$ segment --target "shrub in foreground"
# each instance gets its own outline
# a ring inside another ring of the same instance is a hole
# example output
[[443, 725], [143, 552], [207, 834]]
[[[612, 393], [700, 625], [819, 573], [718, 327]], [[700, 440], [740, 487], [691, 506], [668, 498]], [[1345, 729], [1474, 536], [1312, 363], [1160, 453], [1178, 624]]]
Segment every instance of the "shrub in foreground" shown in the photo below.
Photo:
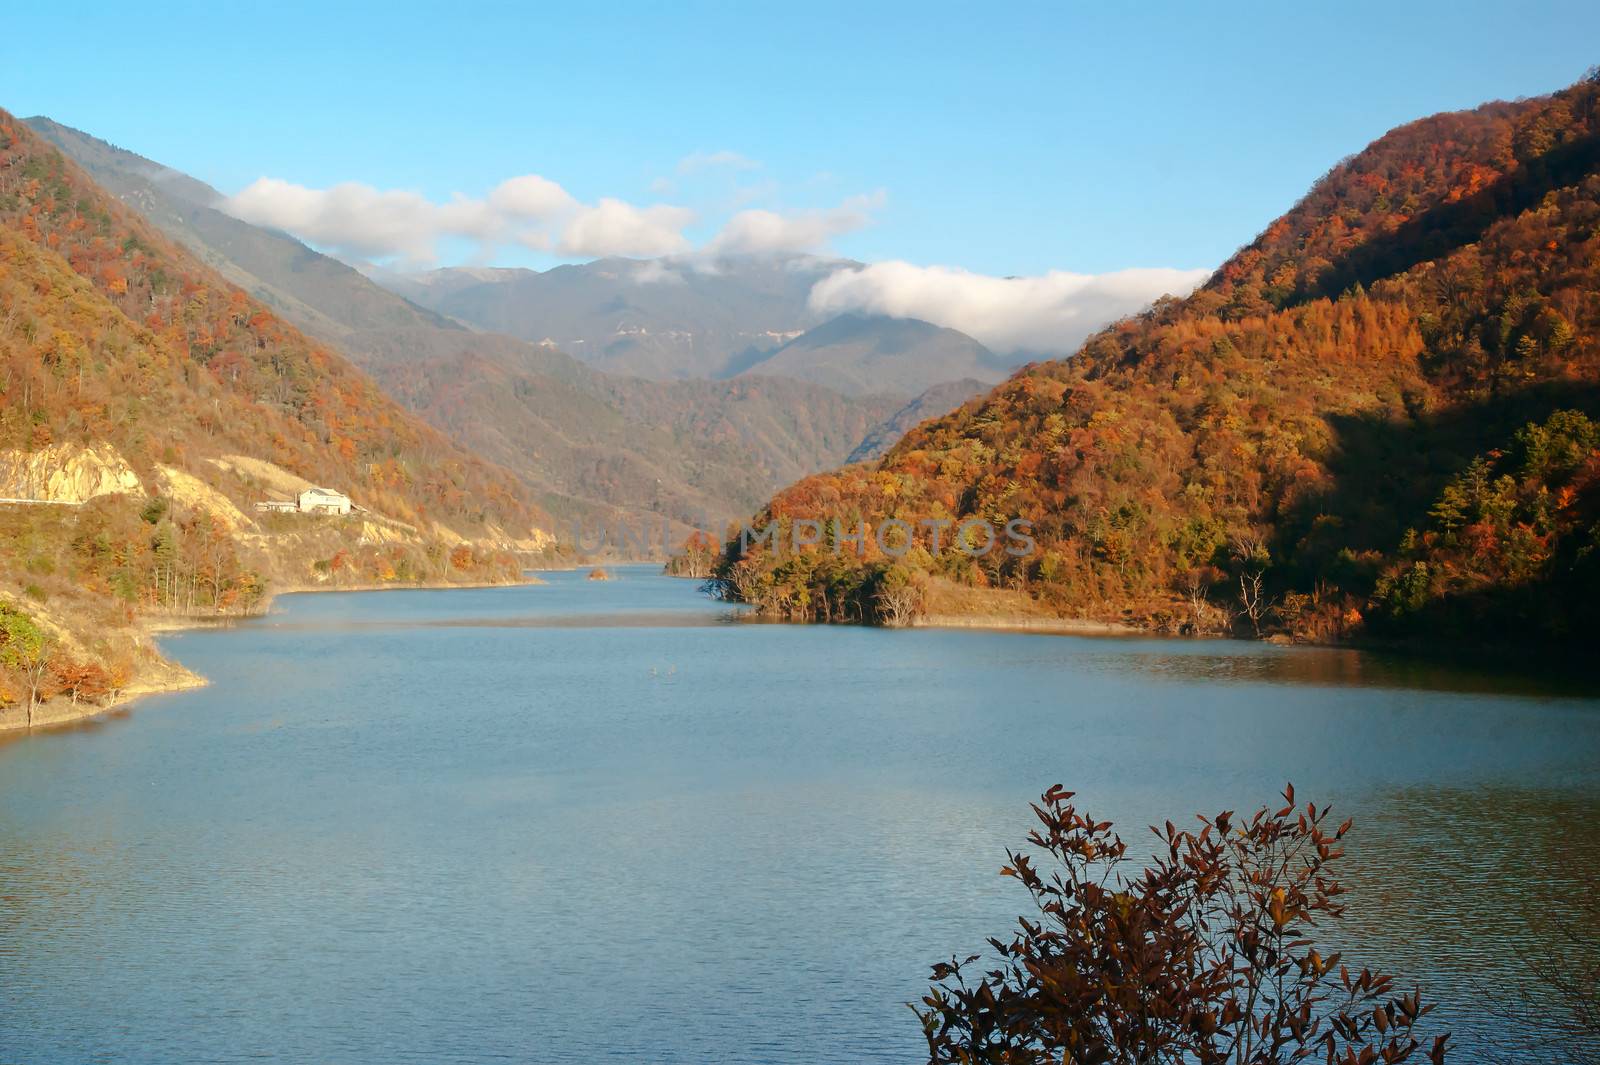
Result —
[[927, 1037], [930, 1065], [1087, 1065], [1137, 1063], [1268, 1065], [1312, 1060], [1345, 1065], [1445, 1060], [1447, 1035], [1425, 1046], [1417, 1025], [1431, 1009], [1416, 992], [1399, 992], [1391, 976], [1344, 966], [1338, 953], [1322, 955], [1313, 938], [1319, 924], [1343, 917], [1342, 886], [1329, 874], [1351, 822], [1331, 827], [1328, 807], [1297, 807], [1291, 785], [1282, 807], [1237, 820], [1231, 811], [1200, 819], [1200, 830], [1154, 829], [1161, 846], [1148, 868], [1130, 876], [1126, 845], [1107, 822], [1097, 822], [1072, 806], [1073, 794], [1057, 785], [1033, 807], [1041, 826], [1028, 839], [1055, 867], [1043, 872], [1028, 854], [1012, 852], [1003, 873], [1023, 883], [1038, 910], [1010, 940], [990, 939], [998, 962], [980, 976], [969, 971], [978, 955], [933, 966], [933, 985], [917, 1012]]

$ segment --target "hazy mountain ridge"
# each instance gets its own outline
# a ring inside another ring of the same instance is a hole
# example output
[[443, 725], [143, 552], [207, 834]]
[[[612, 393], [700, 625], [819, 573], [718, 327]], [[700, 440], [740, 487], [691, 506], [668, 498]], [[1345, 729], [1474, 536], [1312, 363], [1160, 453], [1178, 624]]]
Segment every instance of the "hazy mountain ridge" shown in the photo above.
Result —
[[810, 304], [811, 289], [820, 279], [860, 263], [805, 255], [637, 260], [616, 258], [540, 271], [502, 268], [450, 268], [414, 275], [373, 272], [378, 281], [417, 303], [474, 327], [553, 344], [598, 368], [657, 379], [729, 378], [748, 371], [814, 382], [851, 394], [890, 393], [914, 396], [939, 383], [971, 376], [997, 382], [1023, 359], [1002, 359], [967, 335], [920, 321], [871, 315], [819, 313]]
[[219, 209], [226, 197], [204, 182], [45, 117], [26, 119], [27, 123], [86, 170], [103, 187], [134, 208], [229, 279], [324, 339], [339, 341], [355, 330], [421, 327], [459, 329], [460, 325], [371, 285], [358, 271], [335, 259], [319, 254], [289, 235], [244, 223]]
[[886, 396], [850, 400], [830, 391], [794, 381], [754, 377], [733, 382], [644, 382], [598, 374], [582, 386], [554, 395], [541, 374], [525, 371], [516, 359], [473, 352], [457, 358], [397, 363], [378, 371], [379, 379], [397, 396], [476, 451], [515, 468], [538, 468], [540, 501], [565, 521], [634, 523], [649, 513], [665, 515], [684, 530], [707, 523], [718, 527], [754, 506], [777, 484], [846, 455], [898, 402]]
[[815, 382], [851, 395], [875, 391], [929, 396], [929, 390], [942, 383], [974, 378], [992, 385], [1008, 376], [1009, 366], [987, 348], [966, 334], [918, 320], [846, 314], [819, 325], [767, 354], [740, 372], [785, 376]]
[[990, 383], [969, 378], [935, 385], [893, 413], [863, 439], [845, 460], [850, 464], [868, 461], [881, 457], [908, 432], [922, 422], [950, 412], [975, 397], [983, 394], [991, 387]]
[[659, 379], [721, 377], [729, 365], [750, 353], [771, 350], [823, 320], [806, 305], [812, 283], [846, 262], [798, 256], [719, 261], [606, 259], [544, 270], [448, 268], [409, 279], [402, 275], [382, 275], [380, 281], [424, 306], [480, 328], [536, 342], [549, 341], [597, 368]]
[[[209, 186], [70, 128], [32, 119], [70, 154], [83, 153], [129, 204], [274, 301], [281, 311], [334, 340], [396, 397], [473, 450], [511, 466], [565, 531], [573, 520], [616, 523], [662, 512], [681, 524], [727, 520], [749, 511], [780, 485], [842, 460], [903, 401], [893, 396], [846, 397], [800, 381], [768, 377], [739, 384], [698, 381], [661, 382], [601, 372], [550, 346], [468, 329], [375, 284], [368, 277], [280, 233], [258, 229], [195, 201], [220, 198]], [[419, 275], [442, 291], [527, 273], [499, 268], [460, 268]], [[632, 268], [619, 260], [609, 270]]]

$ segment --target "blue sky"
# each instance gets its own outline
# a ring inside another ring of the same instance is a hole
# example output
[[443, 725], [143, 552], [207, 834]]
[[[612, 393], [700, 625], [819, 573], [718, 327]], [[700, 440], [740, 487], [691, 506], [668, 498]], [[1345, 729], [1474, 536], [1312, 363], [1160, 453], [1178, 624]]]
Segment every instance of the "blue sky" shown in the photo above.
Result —
[[[535, 174], [559, 185], [575, 204], [680, 207], [655, 219], [696, 246], [712, 239], [741, 209], [812, 222], [833, 251], [870, 261], [896, 259], [1000, 275], [1215, 265], [1293, 202], [1326, 169], [1396, 124], [1436, 111], [1561, 88], [1600, 60], [1600, 3], [1494, 4], [1459, 2], [1432, 4], [1043, 4], [725, 4], [491, 5], [139, 4], [13, 6], [0, 45], [0, 105], [20, 115], [45, 114], [193, 174], [233, 195], [265, 176], [312, 191], [352, 182], [446, 204], [454, 194], [479, 203], [507, 178]], [[436, 248], [445, 263], [469, 256], [540, 266], [604, 244], [554, 236], [546, 251], [446, 235]]]

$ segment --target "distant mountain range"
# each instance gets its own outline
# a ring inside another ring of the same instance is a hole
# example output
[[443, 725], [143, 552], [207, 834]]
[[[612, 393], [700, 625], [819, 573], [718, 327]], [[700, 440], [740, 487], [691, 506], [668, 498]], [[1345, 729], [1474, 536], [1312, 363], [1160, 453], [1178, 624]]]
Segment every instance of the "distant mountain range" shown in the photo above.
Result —
[[990, 385], [1006, 378], [1009, 368], [983, 345], [964, 333], [918, 320], [845, 314], [825, 322], [764, 355], [740, 372], [793, 377], [822, 384], [848, 394], [883, 392], [927, 395], [927, 390], [953, 381], [978, 380]]
[[327, 340], [360, 349], [367, 331], [418, 330], [425, 351], [436, 354], [459, 338], [420, 335], [434, 330], [496, 332], [563, 351], [600, 370], [660, 380], [725, 378], [752, 372], [807, 381], [853, 395], [880, 394], [910, 398], [939, 383], [966, 378], [998, 383], [1012, 367], [969, 336], [913, 320], [854, 315], [831, 319], [809, 309], [811, 285], [836, 270], [860, 263], [807, 256], [640, 260], [614, 258], [542, 271], [498, 268], [449, 268], [414, 275], [368, 269], [365, 274], [278, 231], [247, 224], [220, 209], [227, 197], [197, 179], [41, 116], [26, 121], [109, 189], [236, 284]]
[[450, 268], [417, 275], [374, 274], [374, 279], [418, 304], [475, 327], [553, 345], [600, 369], [660, 379], [729, 377], [730, 366], [772, 350], [823, 321], [806, 307], [811, 285], [831, 271], [831, 262], [807, 257], [731, 260], [697, 265], [688, 261], [609, 258], [546, 270]]
[[659, 379], [730, 378], [745, 372], [809, 380], [855, 396], [878, 393], [916, 395], [935, 385], [967, 377], [997, 383], [1018, 363], [1000, 358], [970, 336], [921, 321], [855, 314], [832, 317], [813, 310], [808, 301], [813, 284], [838, 270], [861, 265], [853, 261], [794, 255], [706, 260], [694, 257], [641, 260], [610, 258], [542, 271], [496, 268], [452, 268], [411, 275], [369, 270], [373, 279], [419, 305], [471, 326], [557, 347], [600, 369]]
[[[811, 340], [804, 294], [828, 260], [745, 260], [691, 270], [681, 263], [610, 260], [547, 271], [454, 269], [403, 277], [374, 273], [386, 286], [282, 233], [246, 224], [217, 208], [226, 198], [203, 182], [43, 117], [27, 121], [107, 188], [236, 284], [308, 330], [341, 347], [395, 396], [471, 449], [503, 463], [523, 478], [541, 505], [563, 523], [662, 514], [685, 525], [744, 515], [781, 484], [845, 460], [867, 440], [882, 441], [892, 434], [885, 421], [915, 399], [929, 412], [947, 377], [996, 381], [1003, 372], [976, 340], [922, 323], [877, 319], [824, 322]], [[606, 371], [607, 367], [653, 370], [660, 381]], [[563, 347], [595, 357], [574, 360]], [[930, 374], [915, 370], [924, 357]]]

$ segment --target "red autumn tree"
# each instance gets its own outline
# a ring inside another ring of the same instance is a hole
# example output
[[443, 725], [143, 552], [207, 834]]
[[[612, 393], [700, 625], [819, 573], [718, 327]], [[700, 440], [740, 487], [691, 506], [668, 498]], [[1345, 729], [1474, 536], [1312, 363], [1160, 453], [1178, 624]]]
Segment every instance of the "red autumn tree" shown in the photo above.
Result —
[[[1416, 1024], [1432, 1009], [1415, 993], [1398, 992], [1393, 978], [1365, 969], [1353, 973], [1335, 952], [1324, 956], [1314, 944], [1318, 926], [1344, 916], [1340, 884], [1329, 874], [1351, 822], [1330, 828], [1329, 807], [1297, 806], [1290, 786], [1283, 807], [1237, 820], [1230, 811], [1202, 819], [1199, 832], [1181, 831], [1170, 822], [1156, 831], [1161, 849], [1149, 867], [1130, 877], [1126, 845], [1108, 823], [1081, 814], [1058, 784], [1033, 808], [1041, 825], [1028, 838], [1056, 867], [1043, 872], [1028, 854], [1013, 852], [1003, 873], [1023, 883], [1038, 910], [1010, 940], [991, 939], [999, 962], [973, 981], [968, 974], [978, 955], [934, 966], [934, 985], [917, 1011], [928, 1041], [930, 1065], [1096, 1065], [1118, 1063], [1269, 1065], [1318, 1060], [1334, 1065], [1389, 1065], [1419, 1058], [1424, 1045]], [[1426, 1050], [1427, 1061], [1443, 1062], [1448, 1036], [1437, 1036]]]

